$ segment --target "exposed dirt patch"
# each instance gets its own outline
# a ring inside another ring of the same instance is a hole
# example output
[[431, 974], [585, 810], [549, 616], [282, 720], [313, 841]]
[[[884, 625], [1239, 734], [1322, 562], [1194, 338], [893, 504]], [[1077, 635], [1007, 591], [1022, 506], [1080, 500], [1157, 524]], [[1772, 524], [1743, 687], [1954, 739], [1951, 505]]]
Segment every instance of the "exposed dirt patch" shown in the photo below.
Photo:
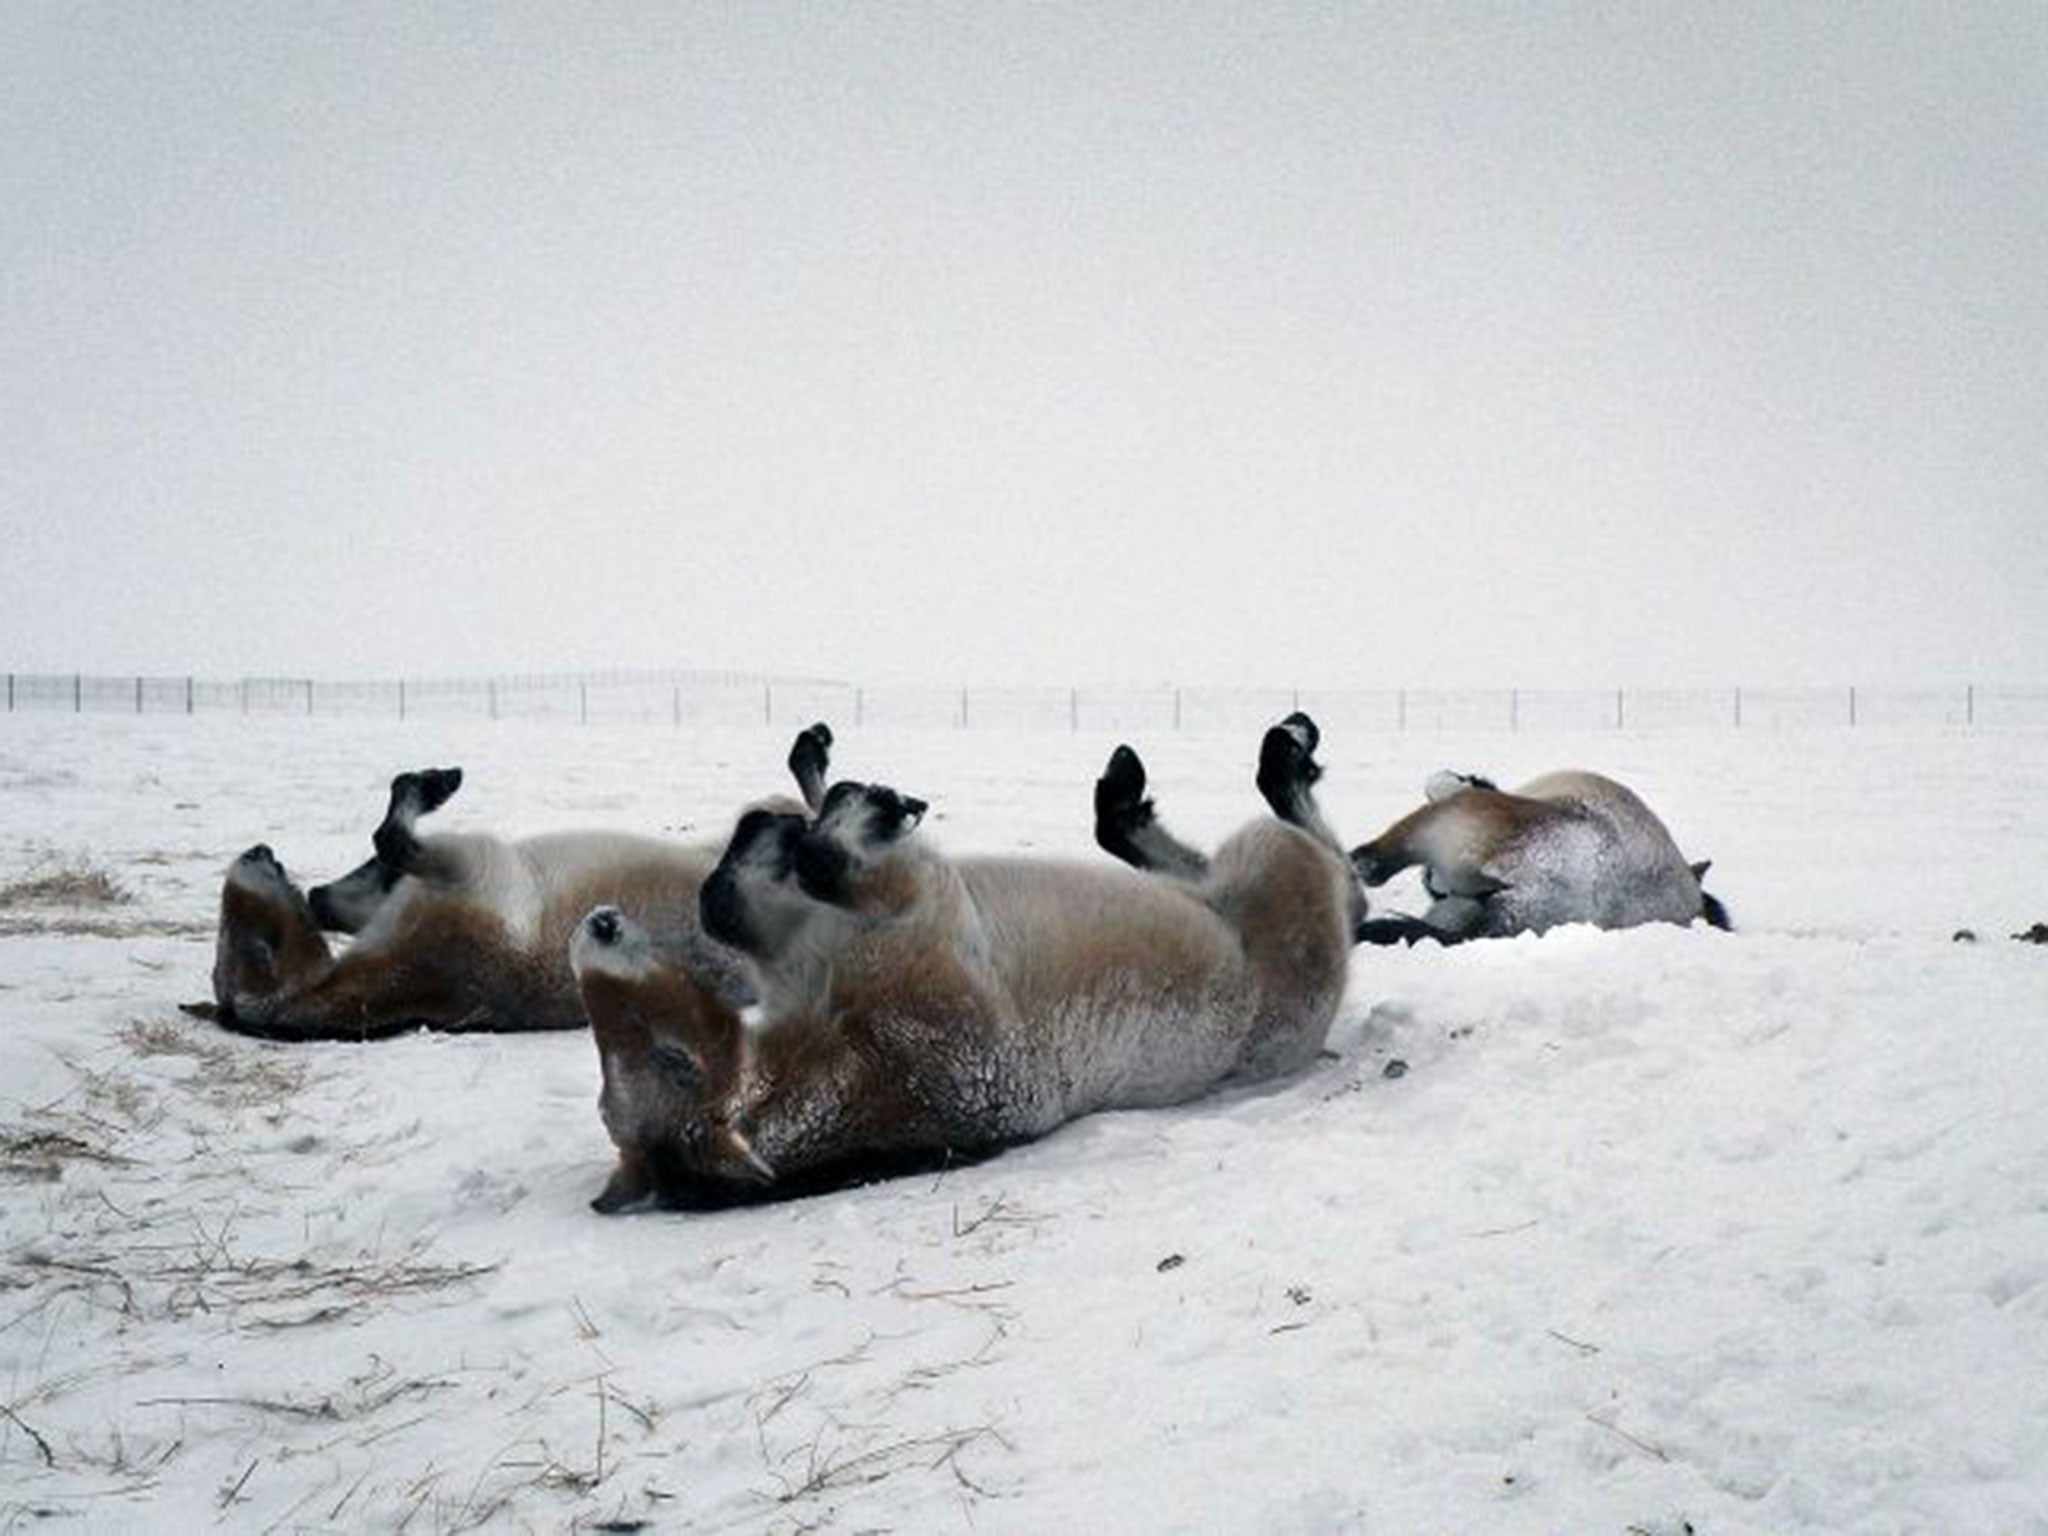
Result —
[[0, 886], [0, 908], [35, 906], [105, 907], [125, 904], [133, 900], [132, 894], [105, 868], [83, 858], [60, 859], [53, 856], [38, 862], [21, 875]]

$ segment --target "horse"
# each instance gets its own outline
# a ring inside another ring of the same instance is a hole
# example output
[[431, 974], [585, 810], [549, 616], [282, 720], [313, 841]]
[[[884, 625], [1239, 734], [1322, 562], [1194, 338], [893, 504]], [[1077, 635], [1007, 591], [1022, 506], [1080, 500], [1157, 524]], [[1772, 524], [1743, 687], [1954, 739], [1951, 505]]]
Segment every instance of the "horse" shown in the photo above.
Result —
[[1613, 780], [1581, 769], [1548, 773], [1509, 792], [1480, 776], [1444, 772], [1431, 776], [1423, 804], [1351, 852], [1352, 865], [1366, 886], [1376, 888], [1404, 869], [1420, 864], [1431, 904], [1425, 916], [1372, 919], [1361, 926], [1361, 939], [1390, 944], [1432, 937], [1444, 943], [1533, 932], [1576, 921], [1614, 930], [1657, 921], [1684, 925], [1701, 918], [1719, 930], [1731, 927], [1727, 909], [1701, 883], [1711, 863], [1686, 861], [1665, 825], [1633, 791]]
[[[340, 880], [303, 894], [269, 846], [259, 843], [235, 859], [225, 873], [213, 971], [214, 1003], [188, 1009], [237, 1031], [277, 1039], [369, 1040], [415, 1029], [508, 1032], [581, 1027], [586, 1017], [568, 955], [571, 933], [594, 905], [609, 902], [647, 915], [652, 941], [736, 1005], [750, 996], [738, 956], [705, 936], [697, 918], [699, 890], [719, 859], [717, 842], [682, 843], [612, 831], [570, 831], [511, 840], [487, 833], [419, 834], [415, 823], [461, 786], [460, 769], [426, 769], [394, 779], [388, 812], [373, 837], [373, 859]], [[822, 722], [799, 734], [788, 759], [801, 791], [820, 803], [832, 734]], [[322, 928], [354, 935], [337, 953]]]
[[[847, 781], [833, 785], [814, 817], [754, 813], [742, 819], [700, 898], [704, 929], [770, 975], [774, 1004], [750, 1025], [615, 906], [586, 916], [570, 951], [604, 1071], [599, 1111], [620, 1157], [594, 1208], [612, 1212], [648, 1199], [685, 1206], [767, 1197], [910, 1164], [985, 1156], [1098, 1110], [1168, 1106], [1299, 1070], [1319, 1053], [1344, 994], [1356, 896], [1342, 850], [1299, 826], [1263, 816], [1233, 834], [1186, 879], [1164, 879], [1072, 860], [948, 856], [919, 830], [927, 802], [884, 785]], [[1292, 803], [1311, 812], [1314, 765], [1293, 735], [1269, 750]]]

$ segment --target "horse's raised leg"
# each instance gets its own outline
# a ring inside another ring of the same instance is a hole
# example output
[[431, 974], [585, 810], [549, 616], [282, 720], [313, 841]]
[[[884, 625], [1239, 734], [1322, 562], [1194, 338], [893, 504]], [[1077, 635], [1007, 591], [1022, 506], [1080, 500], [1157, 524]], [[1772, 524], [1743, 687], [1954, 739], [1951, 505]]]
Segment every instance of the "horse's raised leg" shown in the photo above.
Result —
[[1323, 772], [1312, 756], [1320, 741], [1320, 732], [1313, 719], [1298, 710], [1267, 731], [1261, 745], [1256, 781], [1259, 791], [1278, 818], [1305, 831], [1341, 855], [1343, 846], [1323, 817], [1311, 791]]
[[[1351, 864], [1343, 846], [1321, 811], [1312, 790], [1324, 771], [1312, 756], [1320, 741], [1320, 729], [1306, 713], [1297, 710], [1266, 732], [1262, 741], [1256, 780], [1258, 789], [1278, 819], [1300, 829]], [[1366, 920], [1368, 902], [1354, 870], [1351, 905], [1354, 928]]]
[[1095, 837], [1100, 848], [1135, 868], [1189, 881], [1201, 881], [1210, 869], [1207, 856], [1174, 837], [1157, 819], [1153, 802], [1145, 796], [1147, 773], [1136, 752], [1126, 744], [1116, 748], [1095, 787]]
[[421, 855], [421, 846], [414, 827], [417, 819], [443, 805], [463, 782], [460, 768], [429, 769], [401, 774], [393, 780], [386, 816], [371, 838], [375, 851], [370, 859], [337, 880], [308, 890], [307, 895], [316, 923], [324, 930], [352, 935], [361, 932], [401, 878], [408, 874], [432, 875]]
[[459, 789], [463, 779], [461, 768], [431, 768], [399, 774], [393, 781], [386, 816], [371, 838], [378, 858], [399, 874], [418, 873], [423, 849], [415, 830], [417, 819], [438, 809]]
[[813, 814], [818, 811], [823, 801], [833, 735], [828, 725], [821, 720], [798, 733], [790, 750], [788, 766], [797, 783], [804, 802]]

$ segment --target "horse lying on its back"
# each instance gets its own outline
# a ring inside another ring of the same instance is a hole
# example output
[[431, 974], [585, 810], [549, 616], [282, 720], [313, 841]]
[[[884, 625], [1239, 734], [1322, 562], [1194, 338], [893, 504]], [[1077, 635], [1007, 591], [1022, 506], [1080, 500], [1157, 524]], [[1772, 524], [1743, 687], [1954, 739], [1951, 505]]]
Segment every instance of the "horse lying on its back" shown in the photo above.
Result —
[[660, 957], [641, 926], [610, 907], [590, 914], [571, 950], [603, 1066], [602, 1114], [620, 1161], [595, 1207], [612, 1211], [649, 1196], [680, 1205], [747, 1198], [908, 1159], [986, 1154], [1102, 1108], [1165, 1106], [1300, 1068], [1319, 1051], [1344, 993], [1355, 893], [1341, 851], [1298, 827], [1260, 818], [1227, 840], [1195, 880], [1166, 879], [1060, 861], [946, 858], [916, 831], [925, 804], [882, 786], [841, 782], [826, 796], [816, 820], [757, 811], [744, 817], [700, 897], [706, 933], [745, 953], [771, 1006], [753, 1029], [686, 970]]
[[[477, 833], [419, 835], [415, 821], [444, 802], [462, 782], [459, 769], [429, 769], [395, 779], [388, 813], [373, 837], [374, 857], [337, 882], [302, 893], [267, 845], [255, 845], [232, 863], [224, 880], [213, 977], [214, 1003], [190, 1009], [238, 1031], [281, 1039], [372, 1039], [412, 1029], [511, 1031], [581, 1027], [587, 1017], [568, 957], [569, 938], [591, 907], [608, 902], [648, 914], [651, 943], [733, 1003], [749, 997], [739, 956], [706, 937], [697, 918], [699, 889], [719, 860], [716, 843], [685, 844], [615, 832], [564, 832], [513, 840]], [[830, 731], [820, 724], [800, 733], [789, 762], [804, 792], [820, 799]], [[322, 928], [355, 935], [338, 953]]]
[[[1574, 771], [1548, 774], [1509, 794], [1484, 778], [1445, 772], [1431, 777], [1424, 805], [1350, 853], [1360, 884], [1374, 888], [1410, 866], [1421, 865], [1432, 904], [1425, 916], [1370, 917], [1360, 890], [1355, 931], [1360, 942], [1391, 944], [1433, 938], [1445, 943], [1530, 932], [1576, 921], [1614, 929], [1658, 921], [1684, 924], [1701, 917], [1719, 929], [1730, 926], [1724, 906], [1700, 886], [1708, 863], [1688, 864], [1663, 824], [1630, 789], [1598, 774]], [[1096, 840], [1103, 849], [1137, 869], [1184, 877], [1200, 874], [1204, 859], [1160, 829], [1143, 794], [1143, 774], [1115, 756], [1096, 787]], [[1334, 842], [1310, 800], [1297, 794], [1284, 751], [1263, 754], [1258, 783], [1277, 815]], [[1314, 722], [1297, 712], [1279, 727], [1311, 754], [1319, 739]], [[1286, 743], [1269, 732], [1268, 748]]]

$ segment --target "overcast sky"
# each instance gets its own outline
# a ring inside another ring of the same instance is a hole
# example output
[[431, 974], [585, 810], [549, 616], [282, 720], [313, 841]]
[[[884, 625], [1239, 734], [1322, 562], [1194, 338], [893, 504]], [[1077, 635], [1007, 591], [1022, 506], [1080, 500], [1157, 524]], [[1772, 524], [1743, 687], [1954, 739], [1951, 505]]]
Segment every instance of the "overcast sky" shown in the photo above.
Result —
[[2039, 681], [2048, 655], [2048, 5], [1053, 5], [77, 5], [16, 2], [0, 24], [0, 666], [361, 676], [676, 664], [881, 680], [1258, 682], [1303, 685]]

